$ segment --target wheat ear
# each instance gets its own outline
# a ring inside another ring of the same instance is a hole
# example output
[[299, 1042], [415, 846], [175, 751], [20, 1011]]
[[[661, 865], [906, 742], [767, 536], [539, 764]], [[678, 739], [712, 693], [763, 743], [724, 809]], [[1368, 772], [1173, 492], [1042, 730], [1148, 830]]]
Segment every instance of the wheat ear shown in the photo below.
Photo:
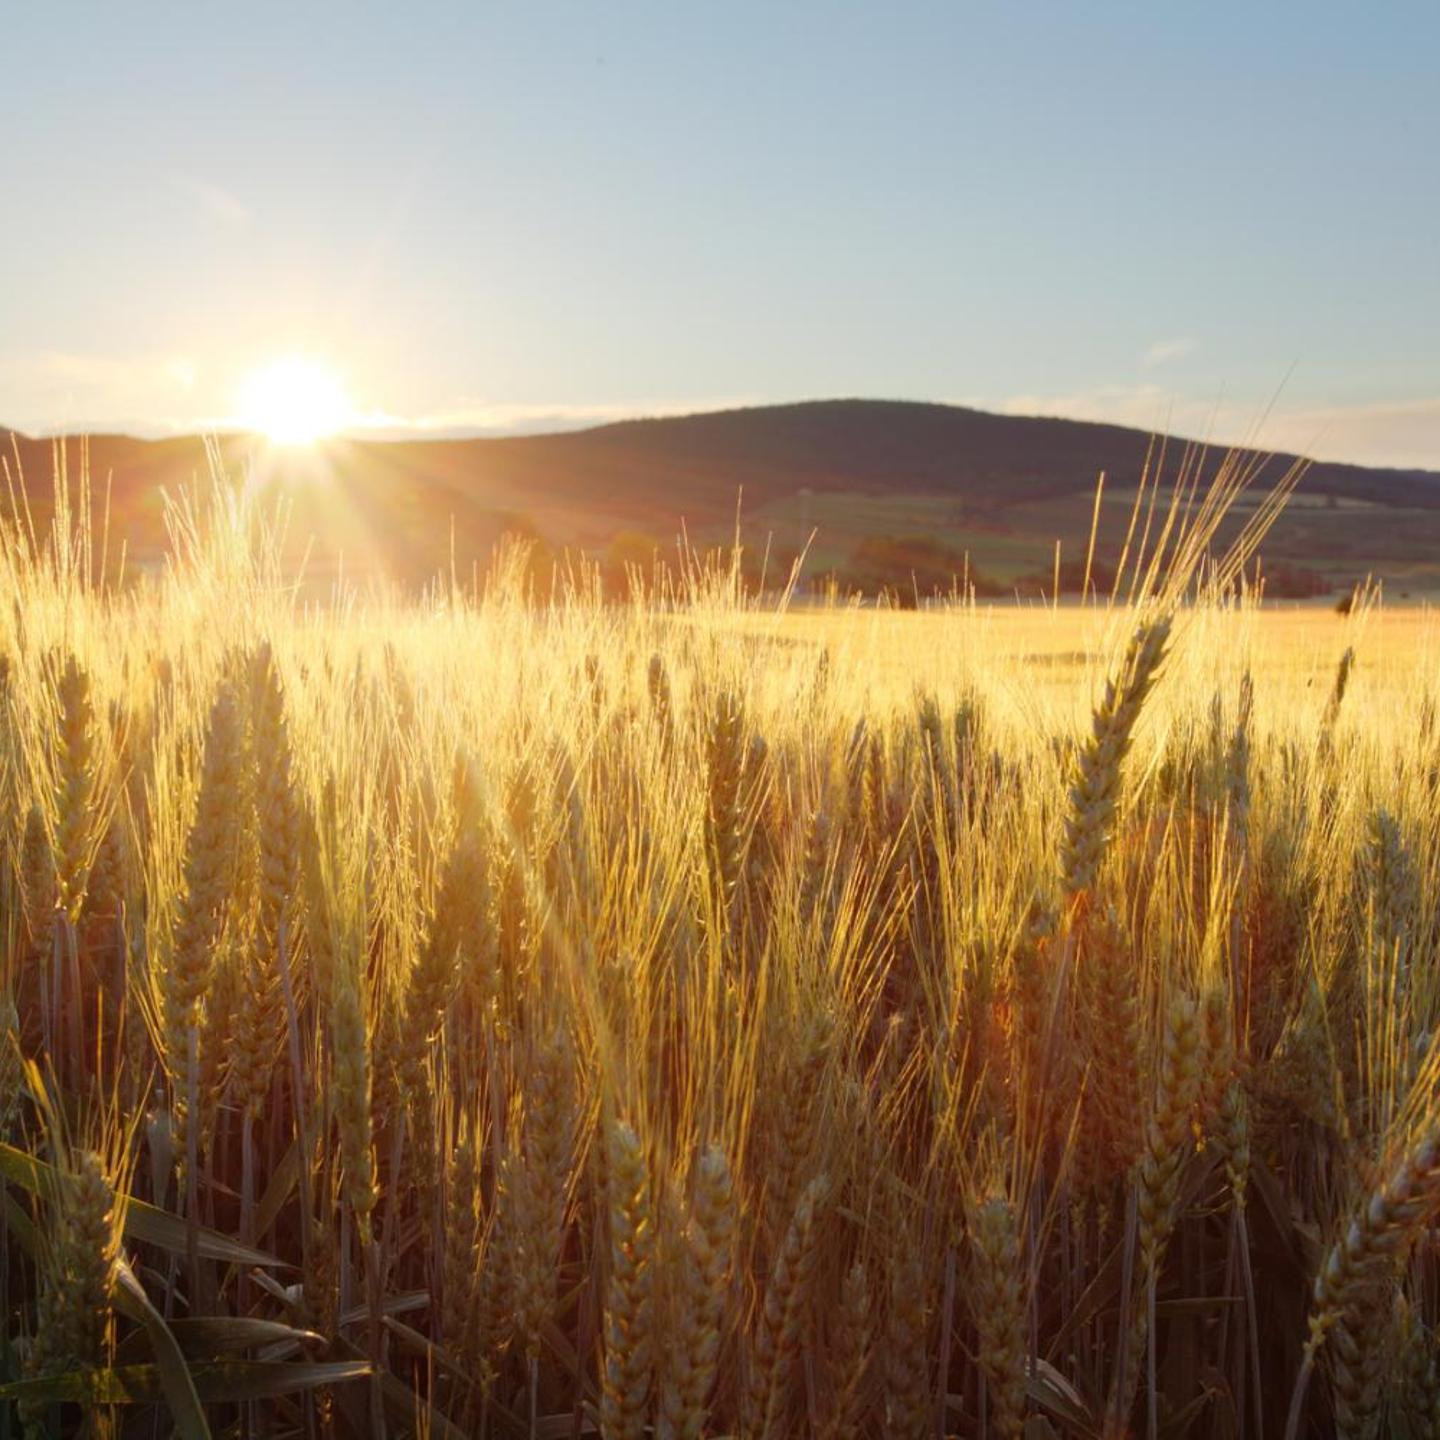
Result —
[[610, 1271], [604, 1317], [604, 1363], [600, 1430], [605, 1440], [642, 1440], [650, 1407], [653, 1371], [652, 1305], [654, 1222], [648, 1164], [639, 1137], [630, 1126], [617, 1123], [610, 1138], [609, 1169]]
[[1104, 698], [1093, 714], [1090, 738], [1077, 755], [1061, 852], [1061, 876], [1067, 895], [1073, 898], [1094, 890], [1119, 799], [1122, 763], [1132, 743], [1134, 729], [1145, 700], [1157, 678], [1171, 632], [1171, 618], [1164, 616], [1136, 628], [1118, 672], [1107, 683]]

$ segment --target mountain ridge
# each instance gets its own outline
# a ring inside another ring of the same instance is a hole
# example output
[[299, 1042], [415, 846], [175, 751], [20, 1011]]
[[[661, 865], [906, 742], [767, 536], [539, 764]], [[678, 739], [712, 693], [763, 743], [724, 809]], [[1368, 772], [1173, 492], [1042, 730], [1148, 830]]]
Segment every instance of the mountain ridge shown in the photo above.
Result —
[[[517, 445], [584, 439], [603, 443], [642, 433], [679, 432], [698, 434], [774, 418], [841, 414], [892, 421], [901, 417], [922, 417], [1003, 428], [1009, 438], [1047, 433], [1074, 438], [1091, 437], [1134, 442], [1136, 438], [1204, 448], [1212, 454], [1241, 453], [1266, 456], [1286, 466], [1302, 459], [1311, 470], [1348, 472], [1440, 483], [1440, 467], [1384, 466], [1315, 458], [1254, 445], [1202, 439], [1180, 433], [1152, 431], [1119, 423], [1050, 415], [1011, 413], [945, 402], [844, 396], [707, 409], [651, 416], [643, 413], [598, 423], [511, 434], [462, 427], [441, 432], [395, 430], [382, 432], [352, 431], [342, 437], [351, 444], [408, 446]], [[197, 441], [212, 433], [223, 442], [244, 441], [249, 433], [239, 429], [144, 436], [118, 427], [82, 428], [32, 434], [0, 423], [0, 436], [33, 445], [68, 440], [158, 446]]]
[[[1097, 478], [1104, 471], [1112, 498], [1133, 492], [1147, 466], [1172, 478], [1186, 452], [1212, 474], [1227, 448], [1106, 423], [1041, 416], [1015, 416], [931, 402], [849, 398], [624, 419], [580, 429], [514, 436], [335, 439], [309, 451], [275, 451], [258, 437], [236, 433], [215, 437], [213, 450], [227, 470], [282, 487], [296, 500], [299, 521], [319, 536], [337, 525], [343, 497], [352, 555], [356, 540], [378, 568], [409, 575], [434, 570], [437, 526], [467, 549], [484, 548], [507, 528], [600, 552], [622, 535], [664, 538], [682, 524], [700, 540], [732, 533], [739, 497], [750, 524], [795, 537], [811, 521], [822, 531], [823, 564], [835, 567], [867, 540], [914, 538], [1008, 579], [1037, 568], [1057, 538], [1068, 548], [1088, 526]], [[1269, 550], [1289, 565], [1307, 564], [1339, 585], [1371, 571], [1397, 580], [1439, 584], [1440, 471], [1307, 461], [1296, 512], [1281, 521]], [[160, 496], [206, 473], [209, 451], [197, 435], [147, 439], [101, 434], [82, 439], [92, 477], [107, 481], [117, 520], [141, 559], [164, 540]], [[7, 468], [18, 458], [27, 497], [43, 511], [55, 446], [62, 446], [74, 473], [80, 437], [33, 438], [0, 429]], [[1259, 489], [1278, 481], [1300, 458], [1280, 452], [1260, 464]]]

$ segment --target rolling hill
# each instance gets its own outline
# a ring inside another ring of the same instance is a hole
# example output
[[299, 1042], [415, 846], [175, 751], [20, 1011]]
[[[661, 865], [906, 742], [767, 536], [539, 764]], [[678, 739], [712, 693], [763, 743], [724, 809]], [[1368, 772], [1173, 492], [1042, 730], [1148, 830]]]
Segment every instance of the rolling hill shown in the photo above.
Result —
[[[938, 584], [963, 562], [1002, 591], [1051, 569], [1056, 538], [1067, 557], [1084, 553], [1098, 473], [1107, 473], [1099, 551], [1117, 547], [1152, 437], [1124, 427], [908, 402], [836, 400], [621, 422], [583, 431], [524, 437], [333, 441], [313, 452], [271, 450], [253, 436], [221, 436], [215, 448], [227, 473], [285, 495], [294, 545], [313, 540], [310, 573], [326, 575], [343, 552], [346, 571], [416, 581], [448, 566], [451, 550], [465, 572], [508, 530], [531, 534], [552, 545], [634, 558], [653, 545], [668, 550], [682, 526], [693, 542], [719, 541], [733, 535], [739, 497], [746, 539], [786, 554], [813, 536], [811, 570], [834, 570], [860, 584]], [[1402, 589], [1440, 588], [1440, 473], [1316, 463], [1265, 548], [1271, 572], [1304, 571], [1301, 588], [1342, 587], [1371, 572]], [[164, 546], [162, 493], [198, 483], [210, 470], [204, 442], [195, 436], [153, 441], [101, 434], [62, 442], [70, 475], [87, 465], [97, 493], [108, 488], [112, 533], [125, 536], [135, 563], [150, 564]], [[1, 432], [7, 461], [41, 520], [49, 506], [57, 442]], [[1280, 478], [1295, 457], [1275, 456], [1265, 463], [1259, 484]], [[1172, 473], [1183, 442], [1167, 442]]]

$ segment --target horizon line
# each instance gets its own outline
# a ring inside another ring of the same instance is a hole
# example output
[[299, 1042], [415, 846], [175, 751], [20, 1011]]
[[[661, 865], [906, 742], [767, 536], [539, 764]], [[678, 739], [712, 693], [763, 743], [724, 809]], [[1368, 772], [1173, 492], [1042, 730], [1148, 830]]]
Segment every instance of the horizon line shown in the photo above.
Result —
[[[1213, 450], [1373, 471], [1440, 475], [1440, 460], [1435, 464], [1385, 464], [1346, 459], [1323, 459], [1299, 449], [1287, 450], [1247, 441], [1227, 442], [1111, 419], [1029, 410], [998, 409], [966, 401], [887, 396], [839, 395], [775, 401], [726, 400], [710, 405], [694, 401], [685, 408], [604, 406], [580, 407], [512, 407], [535, 412], [533, 423], [521, 421], [508, 427], [480, 422], [429, 425], [423, 421], [407, 422], [388, 416], [376, 423], [344, 427], [309, 444], [316, 447], [339, 443], [389, 445], [542, 439], [590, 434], [628, 424], [660, 423], [706, 417], [830, 405], [898, 406], [968, 412], [999, 420], [1070, 424], [1131, 433], [1159, 441], [1174, 441]], [[0, 435], [26, 442], [121, 439], [145, 445], [188, 440], [207, 441], [266, 440], [265, 432], [229, 421], [186, 423], [115, 421], [80, 427], [46, 428], [31, 432], [0, 422]]]

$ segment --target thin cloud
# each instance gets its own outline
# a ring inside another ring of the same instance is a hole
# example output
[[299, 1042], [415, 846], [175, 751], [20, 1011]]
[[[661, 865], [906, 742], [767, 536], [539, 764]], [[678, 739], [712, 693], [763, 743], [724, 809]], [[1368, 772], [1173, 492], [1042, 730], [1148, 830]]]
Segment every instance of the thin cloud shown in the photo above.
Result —
[[999, 413], [1115, 423], [1142, 428], [1177, 428], [1182, 423], [1192, 423], [1196, 418], [1193, 405], [1177, 403], [1176, 398], [1158, 384], [1104, 386], [1058, 394], [1032, 392], [1015, 394], [990, 403]]
[[248, 224], [251, 218], [251, 211], [237, 196], [215, 183], [184, 176], [176, 177], [175, 183], [208, 219], [225, 226], [236, 227]]
[[64, 351], [0, 352], [0, 377], [8, 386], [67, 387], [87, 390], [111, 387], [152, 388], [161, 381], [170, 389], [192, 387], [199, 372], [195, 360], [181, 354], [145, 354], [129, 357], [106, 354]]
[[1194, 353], [1198, 346], [1196, 340], [1189, 336], [1156, 340], [1147, 348], [1141, 358], [1141, 368], [1152, 369]]
[[992, 403], [1001, 413], [1096, 421], [1184, 435], [1218, 445], [1241, 444], [1265, 450], [1299, 454], [1326, 461], [1398, 468], [1440, 470], [1440, 396], [1356, 405], [1277, 408], [1265, 416], [1261, 407], [1176, 396], [1157, 384], [1101, 386], [1065, 394], [1015, 394]]
[[645, 402], [554, 404], [464, 401], [446, 409], [408, 418], [377, 411], [368, 413], [356, 426], [367, 432], [435, 436], [454, 434], [499, 436], [550, 433], [582, 429], [632, 419], [657, 418], [725, 410], [765, 403], [753, 395]]
[[1351, 459], [1367, 464], [1440, 470], [1440, 395], [1400, 401], [1312, 408], [1277, 417], [1276, 424], [1289, 438], [1287, 447], [1324, 458]]
[[162, 433], [171, 427], [165, 421], [156, 421], [138, 426], [120, 418], [154, 411], [157, 403], [179, 406], [181, 396], [193, 394], [199, 384], [200, 368], [192, 357], [175, 353], [149, 353], [127, 358], [110, 354], [61, 351], [0, 352], [0, 394], [8, 410], [0, 416], [0, 425], [15, 424], [30, 432], [124, 428], [128, 432]]

